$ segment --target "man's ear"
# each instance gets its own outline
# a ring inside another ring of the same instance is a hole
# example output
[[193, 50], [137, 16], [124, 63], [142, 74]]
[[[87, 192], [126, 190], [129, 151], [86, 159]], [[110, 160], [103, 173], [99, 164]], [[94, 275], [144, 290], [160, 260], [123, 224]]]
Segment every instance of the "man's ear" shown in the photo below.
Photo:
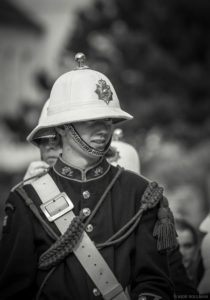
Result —
[[57, 126], [59, 127], [55, 127], [56, 132], [61, 136], [63, 136], [61, 137], [65, 136], [66, 132], [65, 131], [65, 127], [63, 126]]

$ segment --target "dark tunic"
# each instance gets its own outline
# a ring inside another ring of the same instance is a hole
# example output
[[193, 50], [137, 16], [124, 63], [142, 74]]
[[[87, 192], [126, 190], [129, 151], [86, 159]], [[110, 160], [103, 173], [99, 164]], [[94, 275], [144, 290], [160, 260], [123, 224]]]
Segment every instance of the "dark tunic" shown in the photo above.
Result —
[[[16, 191], [11, 192], [6, 204], [7, 223], [4, 227], [0, 250], [0, 300], [13, 299], [33, 299], [48, 272], [38, 269], [38, 260], [41, 254], [48, 249], [53, 242], [40, 223]], [[166, 252], [161, 253], [157, 251], [157, 242], [152, 233], [157, 217], [157, 206], [145, 212], [142, 217], [137, 228], [128, 238], [118, 245], [104, 248], [100, 252], [119, 281], [124, 288], [129, 287], [131, 299], [137, 299], [141, 293], [150, 293], [160, 296], [164, 299], [172, 299], [173, 290], [169, 275]], [[105, 200], [91, 222], [92, 227], [88, 234], [95, 243], [100, 243], [105, 241], [128, 222], [139, 209], [141, 197], [149, 183], [143, 178], [128, 171], [123, 171], [108, 194]], [[85, 171], [76, 169], [59, 159], [50, 174], [61, 191], [65, 191], [75, 206], [73, 210], [77, 216], [82, 208], [88, 208], [92, 211], [101, 196], [116, 173], [118, 169], [109, 165], [105, 159], [92, 168]], [[44, 285], [39, 300], [78, 300], [101, 299], [103, 297], [94, 295], [93, 291], [95, 286], [72, 252], [66, 259], [57, 266]], [[29, 184], [23, 187], [38, 208], [41, 202], [32, 186]], [[55, 225], [48, 222], [58, 234], [59, 233]]]

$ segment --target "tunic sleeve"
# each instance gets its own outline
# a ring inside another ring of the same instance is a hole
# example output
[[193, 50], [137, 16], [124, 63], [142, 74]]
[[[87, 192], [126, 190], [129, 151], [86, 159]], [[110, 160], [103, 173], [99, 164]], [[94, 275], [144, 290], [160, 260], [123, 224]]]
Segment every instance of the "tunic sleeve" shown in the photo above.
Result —
[[182, 256], [179, 250], [179, 246], [176, 247], [176, 248], [168, 252], [168, 259], [171, 277], [175, 287], [175, 291], [176, 295], [185, 295], [185, 297], [189, 296], [189, 297], [193, 298], [193, 295], [198, 295], [198, 293], [193, 283], [188, 277], [187, 273], [182, 261]]
[[171, 281], [169, 277], [169, 272], [166, 252], [157, 252], [157, 242], [153, 235], [153, 231], [157, 217], [157, 207], [154, 208], [149, 210], [144, 213], [138, 227], [136, 234], [136, 246], [135, 253], [133, 258], [134, 270], [133, 274], [133, 278], [131, 288], [131, 299], [141, 299], [140, 294], [144, 299], [143, 294], [152, 297], [147, 299], [155, 299], [155, 296], [160, 296], [156, 299], [173, 299], [173, 286]]
[[5, 216], [1, 242], [0, 243], [0, 300], [19, 299], [32, 299], [33, 289], [33, 285], [37, 268], [37, 256], [35, 250], [33, 238], [33, 229], [31, 221], [31, 217], [29, 209], [25, 206], [24, 201], [20, 198], [16, 192], [11, 192], [5, 204]]

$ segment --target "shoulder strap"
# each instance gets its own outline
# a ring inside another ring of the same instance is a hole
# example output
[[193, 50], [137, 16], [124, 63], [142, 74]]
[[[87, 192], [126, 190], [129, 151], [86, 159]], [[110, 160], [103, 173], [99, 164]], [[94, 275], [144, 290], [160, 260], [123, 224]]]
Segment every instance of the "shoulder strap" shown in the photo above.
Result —
[[[128, 298], [124, 292], [122, 287], [105, 261], [100, 253], [97, 249], [92, 241], [89, 237], [86, 232], [83, 232], [81, 238], [73, 250], [74, 255], [76, 256], [79, 261], [102, 295], [105, 300], [128, 300]], [[60, 191], [52, 178], [48, 173], [35, 181], [31, 183], [33, 187], [36, 191], [42, 202], [41, 208], [47, 217], [49, 221], [54, 222], [57, 227], [62, 234], [64, 234], [72, 220], [73, 220], [75, 216], [72, 210], [73, 209], [73, 205], [71, 201], [65, 193], [60, 193]]]

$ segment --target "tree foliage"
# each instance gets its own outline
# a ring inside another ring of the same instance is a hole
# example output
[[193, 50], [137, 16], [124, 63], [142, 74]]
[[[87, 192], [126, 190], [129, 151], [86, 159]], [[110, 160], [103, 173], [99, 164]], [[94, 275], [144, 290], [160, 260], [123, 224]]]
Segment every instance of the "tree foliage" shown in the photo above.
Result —
[[79, 11], [74, 32], [67, 44], [67, 52], [72, 53], [83, 51], [88, 55], [88, 61], [92, 68], [98, 69], [106, 74], [114, 84], [123, 107], [136, 117], [133, 121], [126, 124], [125, 131], [129, 134], [145, 131], [157, 126], [167, 138], [176, 139], [187, 144], [192, 145], [207, 138], [210, 130], [210, 87], [209, 83], [210, 73], [210, 45], [209, 41], [210, 27], [210, 2], [206, 0], [174, 0], [170, 1], [156, 0], [117, 0], [109, 1], [97, 0], [87, 8]]

